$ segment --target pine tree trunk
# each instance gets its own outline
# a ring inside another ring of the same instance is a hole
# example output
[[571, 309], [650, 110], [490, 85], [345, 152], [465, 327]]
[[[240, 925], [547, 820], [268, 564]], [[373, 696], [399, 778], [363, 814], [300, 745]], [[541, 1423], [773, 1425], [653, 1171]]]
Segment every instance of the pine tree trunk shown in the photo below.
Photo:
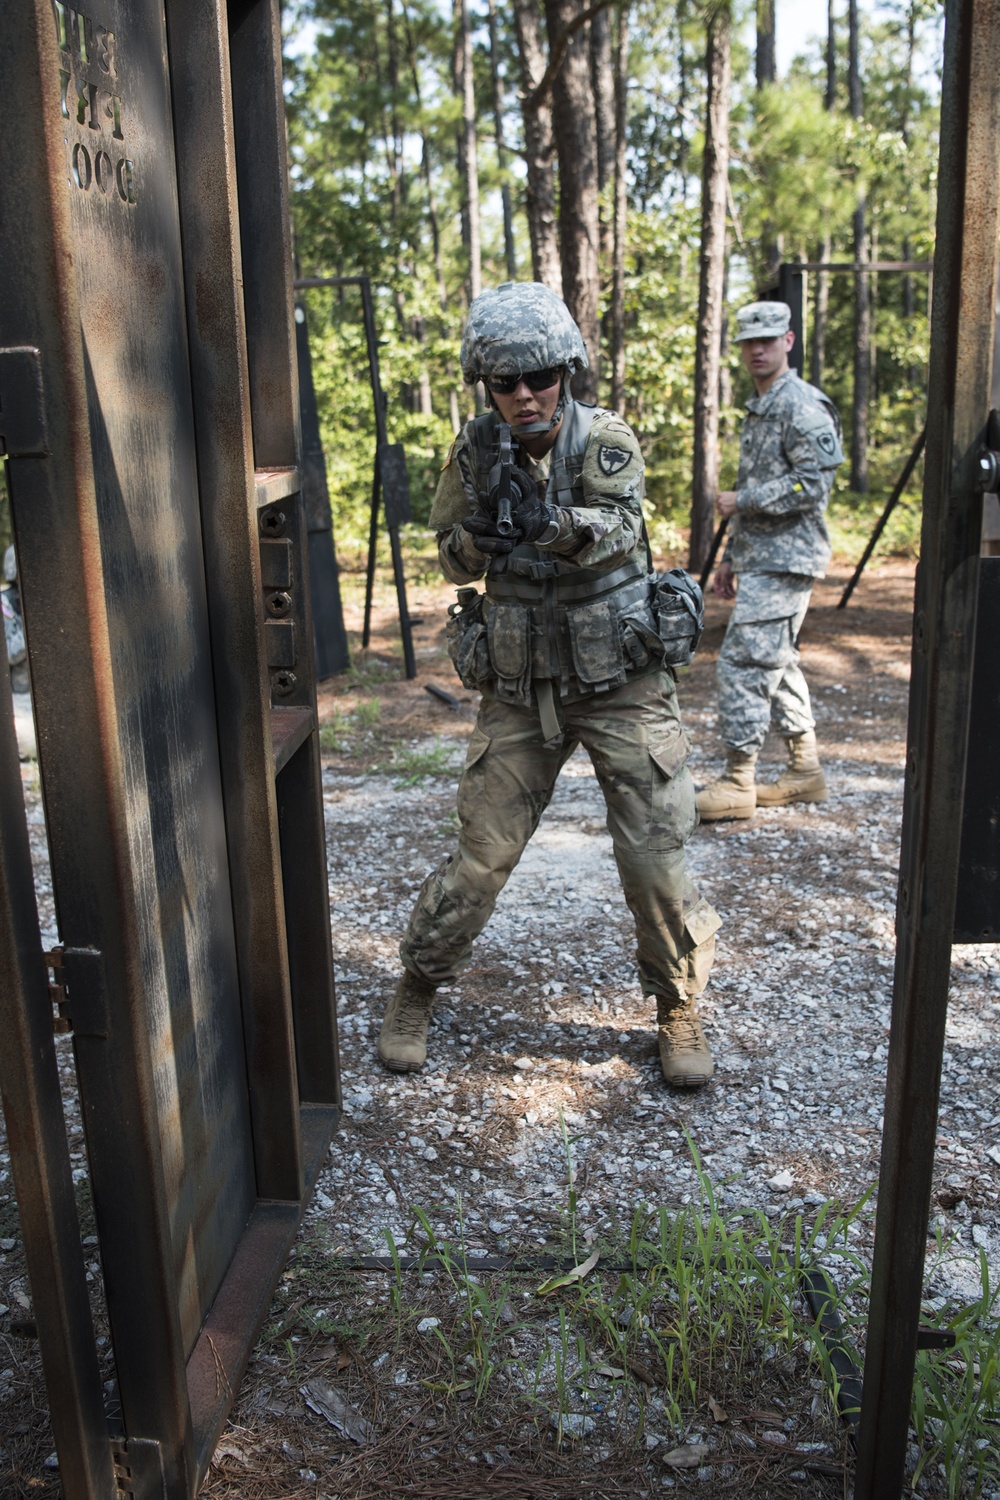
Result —
[[598, 13], [590, 24], [592, 83], [595, 113], [598, 190], [600, 197], [601, 252], [606, 261], [613, 253], [613, 231], [614, 211], [613, 204], [608, 203], [605, 188], [614, 176], [616, 139], [615, 128], [616, 111], [615, 100], [615, 86], [611, 40], [611, 25], [609, 11], [605, 9]]
[[[590, 360], [589, 369], [577, 372], [573, 384], [574, 395], [585, 401], [597, 401], [600, 351], [598, 312], [599, 284], [599, 213], [598, 204], [596, 122], [590, 68], [590, 46], [587, 26], [582, 26], [573, 34], [552, 85], [553, 127], [558, 153], [560, 186], [559, 203], [559, 238], [564, 298], [581, 331]], [[557, 42], [568, 25], [584, 9], [583, 0], [545, 0], [550, 50]]]
[[828, 0], [828, 17], [826, 55], [826, 77], [825, 106], [828, 111], [836, 107], [837, 86], [836, 65], [836, 20], [834, 10], [834, 0]]
[[729, 289], [729, 278], [730, 234], [727, 226], [725, 235], [724, 248], [722, 295], [720, 314], [720, 359], [719, 384], [720, 431], [729, 432], [728, 421], [726, 414], [732, 405], [732, 379], [729, 364], [729, 320], [727, 308]]
[[756, 84], [758, 89], [774, 83], [776, 78], [775, 27], [775, 0], [756, 0], [756, 51], [755, 62]]
[[[443, 316], [441, 320], [442, 332], [448, 333], [448, 299], [444, 273], [439, 224], [431, 170], [429, 141], [426, 132], [422, 131], [421, 175], [424, 182], [427, 201], [428, 222], [430, 228], [439, 302]], [[403, 0], [402, 10], [407, 42], [407, 56], [415, 98], [419, 109], [421, 105], [421, 90], [416, 58], [416, 49], [407, 6]], [[460, 429], [459, 398], [455, 385], [451, 384], [448, 391], [449, 413], [452, 429], [456, 435]], [[454, 369], [449, 365], [448, 371], [449, 379], [453, 379]]]
[[[814, 385], [822, 386], [825, 362], [825, 344], [829, 299], [829, 274], [823, 270], [816, 274], [813, 327], [810, 345], [810, 380]], [[827, 14], [826, 81], [824, 104], [827, 111], [832, 111], [836, 106], [836, 20], [834, 10], [834, 0], [828, 0]], [[817, 251], [817, 259], [823, 262], [829, 262], [832, 254], [832, 238], [828, 229]]]
[[689, 143], [685, 128], [688, 104], [688, 73], [684, 26], [687, 16], [687, 0], [676, 0], [676, 14], [678, 53], [678, 133], [677, 168], [681, 182], [681, 191], [680, 200], [682, 204], [686, 202], [687, 194]]
[[538, 0], [513, 0], [521, 75], [523, 128], [525, 141], [526, 203], [534, 278], [562, 296], [562, 277], [558, 244], [551, 100], [548, 96], [537, 102], [529, 102], [545, 71], [545, 54], [542, 41]]
[[[756, 0], [756, 44], [755, 67], [756, 85], [758, 92], [776, 81], [775, 27], [775, 0]], [[772, 222], [765, 221], [762, 230], [761, 254], [762, 258], [762, 290], [767, 291], [777, 286], [782, 255], [780, 240], [775, 234]]]
[[[868, 411], [870, 380], [870, 343], [871, 329], [867, 274], [862, 270], [854, 274], [854, 379], [850, 485], [856, 492], [867, 493], [869, 486], [867, 447], [868, 443]], [[850, 111], [853, 118], [861, 120], [863, 110], [859, 68], [859, 40], [857, 0], [849, 0], [849, 93]], [[853, 250], [855, 265], [862, 265], [868, 260], [866, 234], [866, 204], [863, 191], [859, 187], [856, 207], [853, 217]]]
[[[869, 396], [871, 400], [878, 401], [877, 356], [878, 298], [878, 274], [872, 271], [869, 275], [870, 342], [869, 364], [870, 376]], [[873, 213], [871, 217], [870, 254], [872, 261], [877, 262], [879, 258], [879, 226], [877, 216]]]
[[626, 170], [628, 64], [629, 48], [628, 4], [623, 4], [619, 13], [614, 65], [615, 105], [614, 230], [611, 317], [611, 405], [614, 410], [624, 413], [625, 403], [625, 249], [627, 225], [627, 193]]
[[462, 196], [462, 235], [468, 261], [468, 291], [470, 300], [478, 296], [482, 288], [481, 250], [476, 121], [472, 43], [467, 0], [453, 0], [453, 12], [455, 27], [453, 70], [454, 88], [463, 108], [458, 138], [458, 162]]
[[514, 242], [510, 186], [507, 176], [507, 154], [503, 126], [503, 97], [498, 62], [497, 17], [496, 0], [489, 0], [489, 19], [490, 53], [494, 116], [495, 144], [498, 168], [501, 178], [501, 194], [504, 230], [505, 260], [508, 280], [516, 279], [516, 259]]
[[[687, 199], [689, 144], [686, 128], [689, 88], [689, 79], [684, 27], [687, 16], [687, 0], [676, 0], [676, 13], [678, 60], [678, 127], [677, 168], [680, 179], [680, 203], [685, 204]], [[689, 258], [687, 236], [683, 235], [680, 242], [678, 261], [678, 276], [681, 289], [685, 288], [688, 280]]]
[[708, 17], [706, 62], [707, 86], [703, 164], [698, 323], [696, 337], [693, 482], [689, 565], [694, 572], [699, 572], [709, 551], [713, 533], [713, 512], [718, 489], [719, 378], [725, 256], [728, 169], [731, 17], [728, 4], [722, 3]]

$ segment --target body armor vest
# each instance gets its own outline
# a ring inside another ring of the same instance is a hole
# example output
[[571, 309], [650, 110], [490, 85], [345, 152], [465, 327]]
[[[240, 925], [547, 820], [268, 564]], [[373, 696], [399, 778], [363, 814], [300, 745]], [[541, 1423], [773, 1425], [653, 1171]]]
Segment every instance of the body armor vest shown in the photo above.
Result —
[[[554, 706], [556, 698], [573, 700], [621, 687], [633, 673], [689, 659], [701, 605], [674, 593], [660, 575], [652, 575], [644, 536], [630, 557], [606, 567], [581, 567], [524, 542], [492, 562], [485, 581], [485, 596], [473, 588], [461, 588], [449, 622], [449, 650], [465, 687], [491, 688], [499, 700], [539, 709], [547, 739], [559, 731]], [[570, 509], [585, 506], [582, 471], [591, 426], [601, 409], [570, 401], [551, 454], [545, 498], [548, 504]], [[479, 495], [487, 495], [497, 417], [490, 411], [474, 419], [466, 428]]]

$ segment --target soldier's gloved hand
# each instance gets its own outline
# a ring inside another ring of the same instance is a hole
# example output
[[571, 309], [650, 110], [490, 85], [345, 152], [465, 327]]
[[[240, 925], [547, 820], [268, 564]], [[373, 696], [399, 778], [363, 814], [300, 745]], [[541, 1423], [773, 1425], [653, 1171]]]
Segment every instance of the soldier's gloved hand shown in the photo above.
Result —
[[483, 515], [481, 512], [475, 512], [462, 519], [461, 526], [473, 539], [476, 547], [482, 552], [489, 555], [508, 554], [522, 539], [522, 533], [517, 527], [517, 522], [515, 517], [515, 531], [507, 536], [501, 536], [496, 529], [496, 518]]
[[515, 526], [522, 534], [524, 542], [533, 542], [543, 535], [557, 520], [557, 510], [541, 501], [536, 483], [526, 472], [515, 467], [512, 471], [512, 477], [521, 496], [512, 507], [512, 519]]

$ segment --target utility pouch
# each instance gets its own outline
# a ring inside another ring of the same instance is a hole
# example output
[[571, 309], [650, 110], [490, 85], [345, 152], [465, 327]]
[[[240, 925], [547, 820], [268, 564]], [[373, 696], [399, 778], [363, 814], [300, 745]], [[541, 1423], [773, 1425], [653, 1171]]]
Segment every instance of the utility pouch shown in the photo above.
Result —
[[490, 664], [496, 679], [496, 695], [505, 701], [526, 705], [530, 703], [531, 683], [531, 613], [528, 605], [518, 602], [496, 602], [491, 599], [486, 628]]
[[620, 616], [621, 637], [627, 670], [639, 670], [648, 666], [651, 660], [658, 662], [663, 660], [664, 648], [658, 632], [655, 618], [647, 597], [632, 602]]
[[704, 622], [704, 605], [702, 592], [697, 582], [682, 569], [673, 569], [666, 573], [654, 573], [649, 576], [650, 603], [663, 653], [664, 664], [672, 666], [685, 666], [690, 663], [702, 633]]
[[581, 686], [600, 693], [625, 684], [626, 672], [618, 614], [612, 599], [598, 599], [566, 610], [566, 615], [574, 669]]
[[449, 606], [446, 633], [447, 649], [462, 685], [471, 690], [480, 690], [492, 674], [490, 663], [486, 630], [482, 614], [482, 594], [473, 587], [459, 589], [457, 600]]

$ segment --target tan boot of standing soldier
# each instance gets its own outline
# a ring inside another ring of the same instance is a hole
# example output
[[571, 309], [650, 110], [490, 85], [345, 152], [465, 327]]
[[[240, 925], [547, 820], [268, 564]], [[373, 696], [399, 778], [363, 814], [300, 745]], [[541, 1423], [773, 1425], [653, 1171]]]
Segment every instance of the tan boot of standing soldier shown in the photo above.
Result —
[[785, 739], [790, 762], [775, 782], [758, 784], [756, 792], [758, 806], [780, 806], [795, 803], [817, 803], [827, 801], [829, 795], [825, 777], [819, 762], [815, 730], [810, 730], [801, 735]]
[[739, 819], [752, 817], [758, 804], [755, 783], [755, 767], [758, 753], [728, 750], [725, 770], [720, 778], [697, 794], [697, 807], [701, 820], [707, 822], [730, 818]]
[[672, 1001], [660, 995], [657, 999], [658, 1045], [662, 1073], [666, 1083], [677, 1088], [690, 1088], [703, 1086], [712, 1078], [714, 1070], [712, 1055], [692, 999]]
[[378, 1054], [385, 1066], [393, 1072], [416, 1072], [426, 1061], [426, 1041], [436, 987], [418, 977], [406, 969], [387, 1008], [378, 1043]]

